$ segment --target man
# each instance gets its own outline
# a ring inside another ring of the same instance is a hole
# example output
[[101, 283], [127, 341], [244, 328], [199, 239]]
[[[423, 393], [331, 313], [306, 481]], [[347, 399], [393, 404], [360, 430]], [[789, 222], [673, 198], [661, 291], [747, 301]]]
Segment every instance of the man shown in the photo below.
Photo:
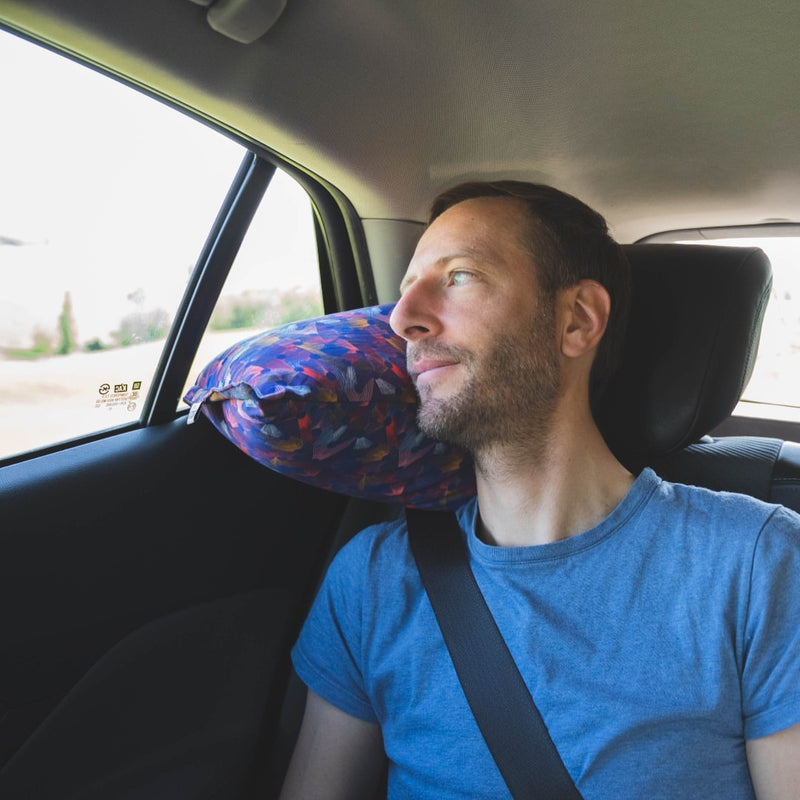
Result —
[[[602, 218], [575, 198], [548, 187], [510, 182], [460, 185], [434, 201], [431, 218], [406, 273], [390, 323], [407, 342], [408, 366], [420, 397], [419, 424], [427, 434], [468, 448], [476, 465], [477, 497], [458, 512], [478, 582], [571, 776], [584, 798], [800, 799], [800, 517], [750, 499], [665, 483], [649, 469], [634, 477], [613, 456], [593, 420], [590, 398], [614, 363], [626, 311], [627, 267]], [[509, 796], [466, 704], [408, 547], [404, 521], [368, 528], [342, 549], [331, 567], [293, 653], [296, 670], [310, 688], [303, 725], [281, 798], [370, 798], [388, 754], [390, 798], [496, 798]]]

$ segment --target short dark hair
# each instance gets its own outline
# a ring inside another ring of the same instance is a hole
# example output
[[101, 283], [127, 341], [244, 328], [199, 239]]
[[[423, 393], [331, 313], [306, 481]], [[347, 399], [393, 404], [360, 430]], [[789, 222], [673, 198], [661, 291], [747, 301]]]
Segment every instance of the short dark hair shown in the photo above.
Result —
[[462, 183], [439, 194], [431, 203], [428, 225], [449, 208], [465, 200], [487, 197], [506, 197], [521, 200], [528, 210], [531, 224], [526, 245], [533, 256], [540, 288], [552, 298], [558, 290], [575, 285], [583, 278], [595, 280], [607, 290], [612, 302], [606, 331], [598, 346], [590, 377], [590, 401], [594, 409], [611, 375], [618, 366], [622, 351], [630, 304], [631, 284], [630, 267], [622, 248], [611, 236], [603, 216], [575, 197], [547, 185], [510, 180]]

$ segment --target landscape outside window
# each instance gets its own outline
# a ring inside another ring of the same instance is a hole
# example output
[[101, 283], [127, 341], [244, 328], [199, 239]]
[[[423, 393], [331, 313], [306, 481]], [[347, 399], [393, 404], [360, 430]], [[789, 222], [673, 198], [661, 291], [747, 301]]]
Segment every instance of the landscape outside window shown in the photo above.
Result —
[[[4, 122], [0, 142], [0, 322], [0, 459], [136, 421], [192, 269], [245, 152], [240, 145], [147, 96], [0, 30], [0, 70], [16, 79], [4, 84]], [[193, 371], [237, 338], [292, 318], [322, 313], [311, 201], [295, 182], [279, 171], [270, 186], [232, 270]]]

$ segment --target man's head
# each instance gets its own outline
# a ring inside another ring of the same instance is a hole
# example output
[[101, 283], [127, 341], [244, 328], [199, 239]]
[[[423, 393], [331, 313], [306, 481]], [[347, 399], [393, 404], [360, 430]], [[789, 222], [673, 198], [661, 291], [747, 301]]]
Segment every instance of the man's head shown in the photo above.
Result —
[[595, 402], [619, 363], [627, 324], [631, 292], [630, 268], [623, 251], [610, 235], [606, 221], [600, 214], [573, 196], [546, 185], [508, 180], [491, 182], [466, 182], [444, 191], [433, 200], [429, 211], [428, 225], [457, 203], [480, 197], [505, 197], [519, 199], [528, 211], [528, 225], [520, 232], [532, 257], [541, 292], [552, 299], [557, 291], [574, 285], [584, 278], [594, 280], [605, 288], [611, 298], [611, 308], [605, 333], [598, 347], [592, 369], [592, 398]]
[[402, 296], [391, 318], [394, 329], [408, 341], [409, 368], [421, 399], [419, 422], [426, 434], [462, 445], [475, 454], [493, 445], [529, 442], [532, 437], [545, 438], [561, 387], [564, 344], [556, 327], [565, 325], [567, 300], [577, 309], [573, 328], [580, 328], [587, 316], [595, 315], [591, 352], [583, 358], [586, 381], [606, 322], [610, 294], [621, 280], [615, 275], [609, 280], [607, 273], [623, 269], [620, 308], [627, 309], [626, 264], [600, 216], [580, 202], [549, 187], [514, 182], [463, 184], [439, 196], [433, 203], [429, 225], [419, 243], [401, 287]]

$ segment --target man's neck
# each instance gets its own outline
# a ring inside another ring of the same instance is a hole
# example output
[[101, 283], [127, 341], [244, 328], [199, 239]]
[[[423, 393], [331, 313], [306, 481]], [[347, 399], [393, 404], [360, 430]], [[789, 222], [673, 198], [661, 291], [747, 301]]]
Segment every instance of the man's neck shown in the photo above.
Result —
[[635, 479], [612, 454], [593, 422], [586, 421], [576, 426], [574, 420], [567, 426], [554, 426], [544, 444], [532, 448], [529, 455], [517, 444], [480, 455], [476, 472], [479, 510], [478, 535], [487, 543], [502, 546], [526, 546], [558, 541], [586, 531], [601, 522], [622, 501]]

